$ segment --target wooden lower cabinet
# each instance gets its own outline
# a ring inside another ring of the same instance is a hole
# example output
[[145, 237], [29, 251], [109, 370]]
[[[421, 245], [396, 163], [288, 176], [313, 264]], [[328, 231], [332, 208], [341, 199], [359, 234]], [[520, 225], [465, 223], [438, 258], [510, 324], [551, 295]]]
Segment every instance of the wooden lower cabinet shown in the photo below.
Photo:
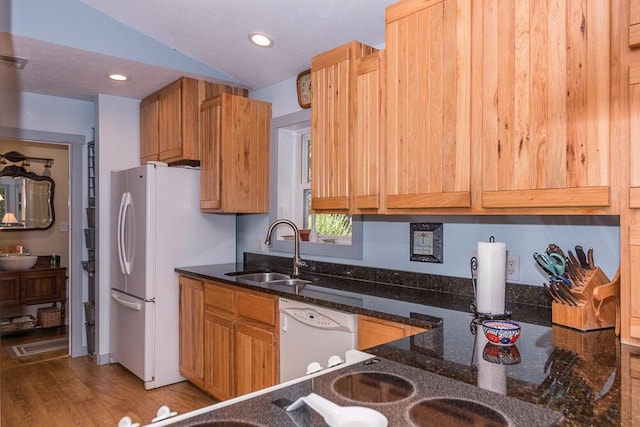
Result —
[[245, 323], [239, 322], [236, 324], [235, 341], [236, 395], [241, 395], [277, 384], [279, 380], [277, 365], [277, 332]]
[[232, 316], [216, 315], [206, 311], [205, 316], [204, 340], [205, 344], [205, 389], [217, 398], [224, 400], [234, 397], [234, 380], [233, 376], [234, 368], [234, 362], [233, 358], [234, 350], [234, 321]]
[[[182, 375], [218, 399], [225, 400], [277, 384], [279, 380], [279, 346], [277, 297], [259, 292], [241, 289], [222, 283], [207, 281], [205, 282], [185, 276], [180, 276], [180, 367]], [[200, 357], [202, 361], [202, 374], [200, 370]], [[198, 294], [198, 289], [202, 289], [202, 295]]]
[[202, 281], [180, 276], [179, 281], [179, 362], [180, 374], [187, 378], [192, 382], [200, 386], [204, 384], [204, 337], [203, 333], [204, 297], [204, 284]]
[[363, 350], [413, 335], [425, 331], [425, 329], [400, 323], [359, 315], [358, 318], [358, 350]]

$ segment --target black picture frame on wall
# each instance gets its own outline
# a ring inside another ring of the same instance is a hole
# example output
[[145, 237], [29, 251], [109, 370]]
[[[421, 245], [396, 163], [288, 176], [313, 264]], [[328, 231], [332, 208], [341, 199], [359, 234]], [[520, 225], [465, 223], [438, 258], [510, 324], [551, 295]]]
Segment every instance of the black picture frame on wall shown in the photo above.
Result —
[[410, 261], [437, 263], [443, 263], [443, 223], [410, 223]]

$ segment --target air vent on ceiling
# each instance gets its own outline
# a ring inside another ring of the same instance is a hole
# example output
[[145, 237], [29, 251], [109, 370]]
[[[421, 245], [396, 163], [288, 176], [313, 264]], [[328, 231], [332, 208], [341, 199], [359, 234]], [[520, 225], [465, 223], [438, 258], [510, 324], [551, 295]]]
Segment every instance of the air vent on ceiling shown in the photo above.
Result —
[[15, 57], [0, 55], [0, 64], [8, 68], [12, 68], [23, 69], [26, 65], [28, 61], [28, 59], [17, 57]]

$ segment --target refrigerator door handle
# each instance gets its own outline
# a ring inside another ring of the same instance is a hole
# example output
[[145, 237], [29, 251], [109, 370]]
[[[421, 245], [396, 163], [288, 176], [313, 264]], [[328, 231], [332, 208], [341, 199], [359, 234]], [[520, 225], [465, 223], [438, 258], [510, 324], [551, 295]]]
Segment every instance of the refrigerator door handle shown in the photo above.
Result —
[[126, 307], [134, 310], [139, 311], [142, 309], [142, 304], [128, 301], [122, 298], [118, 295], [117, 294], [112, 292], [111, 295], [112, 299], [117, 302], [117, 303]]
[[125, 192], [122, 196], [119, 210], [118, 219], [117, 241], [118, 255], [120, 264], [121, 272], [126, 275], [131, 275], [132, 265], [126, 250], [126, 233], [128, 213], [131, 205], [131, 192]]

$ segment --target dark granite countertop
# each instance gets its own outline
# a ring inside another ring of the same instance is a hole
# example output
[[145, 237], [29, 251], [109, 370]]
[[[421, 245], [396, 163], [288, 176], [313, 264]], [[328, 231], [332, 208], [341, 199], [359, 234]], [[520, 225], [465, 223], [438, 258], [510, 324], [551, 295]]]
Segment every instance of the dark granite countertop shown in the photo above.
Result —
[[[515, 346], [502, 348], [489, 345], [469, 309], [470, 295], [453, 294], [442, 288], [434, 290], [427, 285], [420, 287], [412, 285], [387, 283], [315, 272], [304, 272], [302, 277], [313, 282], [300, 290], [289, 287], [272, 287], [245, 283], [228, 273], [259, 270], [286, 271], [281, 265], [267, 266], [263, 263], [240, 263], [176, 268], [177, 272], [199, 278], [213, 280], [336, 309], [427, 327], [427, 332], [367, 350], [387, 363], [398, 363], [406, 369], [414, 369], [432, 379], [443, 377], [465, 385], [478, 395], [499, 395], [544, 409], [563, 414], [562, 425], [621, 425], [621, 393], [620, 344], [612, 329], [582, 332], [551, 324], [551, 311], [549, 307], [507, 301], [507, 308], [513, 313], [511, 318], [522, 326], [522, 333]], [[252, 404], [265, 407], [261, 425], [272, 425], [281, 409], [269, 403], [280, 395], [298, 397], [308, 393], [308, 386], [302, 383], [295, 386], [307, 389], [281, 389], [261, 398], [251, 399]], [[207, 417], [223, 417], [227, 413], [216, 410]], [[293, 423], [288, 425], [322, 425]]]

